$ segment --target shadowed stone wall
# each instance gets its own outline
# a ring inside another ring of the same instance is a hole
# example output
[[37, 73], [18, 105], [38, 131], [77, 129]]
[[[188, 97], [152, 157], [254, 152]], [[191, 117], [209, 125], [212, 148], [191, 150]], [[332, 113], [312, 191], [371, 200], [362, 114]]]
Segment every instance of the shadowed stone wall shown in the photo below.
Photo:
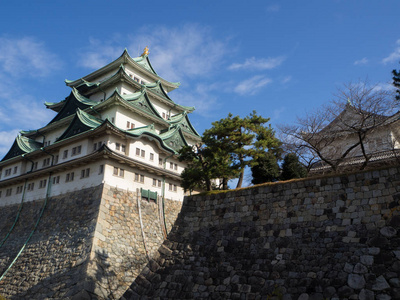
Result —
[[[157, 250], [164, 239], [165, 231], [162, 204], [139, 199], [137, 193], [119, 189], [105, 185], [73, 192], [55, 197], [49, 199], [37, 228], [19, 257], [0, 283], [0, 294], [8, 299], [118, 299], [133, 281]], [[20, 216], [16, 225], [0, 250], [0, 276], [10, 265], [26, 241], [39, 217], [39, 213], [43, 206], [44, 200], [23, 203]], [[0, 242], [6, 236], [13, 224], [19, 209], [19, 204], [0, 208]], [[167, 224], [170, 228], [180, 209], [182, 202], [166, 200], [165, 205], [168, 213]]]
[[367, 299], [400, 299], [400, 168], [389, 168], [351, 175], [330, 177], [272, 184], [206, 196], [197, 195], [185, 198], [182, 210], [168, 238], [125, 294], [123, 299], [269, 299]]

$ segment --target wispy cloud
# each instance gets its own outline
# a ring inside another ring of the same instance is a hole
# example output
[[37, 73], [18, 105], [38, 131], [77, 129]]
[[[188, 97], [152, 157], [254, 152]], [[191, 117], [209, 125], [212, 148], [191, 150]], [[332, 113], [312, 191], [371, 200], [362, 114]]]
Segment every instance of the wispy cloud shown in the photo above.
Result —
[[28, 76], [43, 77], [48, 76], [55, 70], [59, 69], [61, 66], [61, 61], [56, 55], [47, 50], [44, 44], [32, 37], [12, 38], [0, 37], [0, 72], [15, 76], [19, 76], [24, 77]]
[[240, 83], [234, 88], [234, 92], [238, 93], [240, 95], [252, 95], [256, 94], [265, 86], [271, 83], [272, 83], [272, 79], [266, 77], [261, 75], [257, 75], [245, 80]]
[[210, 29], [191, 24], [180, 27], [170, 28], [162, 27], [149, 30], [143, 30], [141, 34], [137, 36], [132, 44], [131, 48], [136, 49], [138, 44], [144, 46], [148, 45], [150, 49], [150, 58], [158, 73], [163, 77], [173, 80], [179, 80], [186, 77], [190, 78], [208, 76], [210, 71], [218, 68], [224, 56], [228, 52], [227, 42], [223, 40], [215, 38]]
[[89, 40], [89, 46], [81, 52], [78, 62], [81, 66], [91, 69], [97, 69], [102, 67], [114, 60], [122, 54], [122, 49], [121, 47], [109, 45], [100, 40], [91, 38]]
[[400, 60], [400, 39], [396, 41], [397, 48], [396, 46], [395, 50], [386, 57], [382, 59], [382, 63], [384, 64], [396, 62]]
[[230, 70], [238, 70], [242, 69], [253, 70], [267, 70], [276, 68], [284, 62], [286, 58], [285, 56], [279, 56], [277, 57], [273, 57], [257, 59], [258, 58], [252, 57], [247, 59], [242, 63], [235, 63], [231, 64], [228, 68]]
[[354, 65], [365, 65], [370, 61], [365, 57], [359, 60], [356, 60], [354, 63]]
[[286, 84], [288, 83], [292, 80], [292, 76], [286, 76], [281, 80], [281, 84]]
[[179, 81], [183, 80], [187, 77], [196, 77], [208, 75], [210, 71], [219, 65], [221, 60], [227, 52], [227, 43], [220, 39], [214, 38], [210, 32], [210, 29], [195, 25], [189, 24], [181, 27], [168, 28], [163, 26], [155, 27], [144, 27], [139, 30], [133, 36], [114, 37], [112, 43], [94, 39], [90, 39], [90, 45], [83, 49], [79, 63], [82, 65], [93, 69], [101, 67], [113, 60], [121, 54], [123, 49], [126, 47], [132, 56], [140, 55], [144, 47], [148, 45], [150, 53], [149, 56], [151, 61], [157, 72], [160, 76], [172, 81]]
[[269, 5], [266, 9], [267, 12], [276, 12], [280, 11], [280, 6], [276, 4], [274, 5]]

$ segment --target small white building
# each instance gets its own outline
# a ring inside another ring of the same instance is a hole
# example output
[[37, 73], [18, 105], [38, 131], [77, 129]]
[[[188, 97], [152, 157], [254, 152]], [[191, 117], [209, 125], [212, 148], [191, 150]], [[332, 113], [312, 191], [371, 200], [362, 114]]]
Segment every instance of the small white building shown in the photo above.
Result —
[[[338, 166], [345, 169], [357, 168], [364, 164], [367, 156], [369, 165], [383, 165], [394, 161], [400, 159], [400, 112], [387, 116], [372, 113], [360, 112], [348, 103], [338, 116], [328, 125], [312, 136], [311, 133], [309, 140], [315, 149], [320, 150], [321, 156], [333, 162], [340, 162]], [[311, 172], [323, 172], [330, 169], [329, 165], [325, 162], [321, 161], [312, 167]]]
[[195, 109], [177, 104], [169, 97], [168, 93], [178, 87], [180, 83], [172, 83], [158, 76], [150, 64], [147, 47], [141, 57], [131, 58], [126, 50], [119, 58], [98, 70], [77, 80], [65, 82], [72, 90], [69, 96], [57, 103], [45, 103], [46, 107], [55, 111], [56, 115], [47, 125], [36, 130], [22, 131], [16, 138], [9, 151], [0, 162], [0, 206], [45, 198], [105, 183], [121, 189], [133, 191], [139, 189], [143, 198], [154, 200], [160, 197], [182, 201], [184, 192], [180, 185], [181, 180], [180, 175], [185, 167], [184, 163], [178, 161], [177, 151], [183, 146], [195, 144], [202, 140], [189, 121], [188, 115]]

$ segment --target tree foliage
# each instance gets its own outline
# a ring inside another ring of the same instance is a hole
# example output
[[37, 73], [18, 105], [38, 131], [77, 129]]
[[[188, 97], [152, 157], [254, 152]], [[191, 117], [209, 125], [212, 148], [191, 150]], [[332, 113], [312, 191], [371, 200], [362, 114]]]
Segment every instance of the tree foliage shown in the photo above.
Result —
[[263, 118], [254, 111], [249, 115], [243, 118], [229, 114], [228, 117], [212, 123], [212, 127], [204, 132], [203, 139], [207, 146], [217, 151], [225, 159], [231, 171], [228, 176], [235, 175], [239, 177], [237, 188], [241, 187], [243, 182], [245, 167], [257, 164], [257, 159], [261, 156], [269, 149], [278, 149], [280, 146], [280, 141], [276, 138], [272, 127], [265, 124], [269, 122], [269, 118]]
[[279, 179], [280, 173], [280, 169], [278, 163], [277, 157], [271, 152], [265, 152], [265, 155], [257, 157], [256, 162], [251, 168], [252, 176], [252, 183], [255, 184], [260, 184], [260, 183], [276, 181]]
[[280, 178], [283, 180], [287, 180], [295, 178], [301, 178], [306, 177], [307, 173], [307, 171], [305, 167], [300, 163], [299, 158], [295, 153], [289, 153], [285, 155], [282, 165], [282, 172]]
[[237, 187], [241, 187], [243, 182], [244, 171], [247, 166], [254, 166], [258, 164], [268, 151], [272, 155], [280, 155], [280, 142], [275, 136], [273, 129], [268, 125], [269, 119], [261, 117], [254, 110], [250, 115], [243, 118], [230, 114], [225, 118], [212, 123], [212, 127], [204, 132], [202, 139], [203, 144], [192, 147], [184, 147], [180, 152], [180, 160], [187, 162], [188, 166], [182, 174], [183, 186], [186, 190], [201, 189], [212, 190], [213, 179], [219, 179], [222, 185], [217, 188], [227, 189], [229, 180], [235, 178], [239, 178]]
[[393, 78], [393, 85], [397, 88], [396, 93], [397, 94], [396, 97], [397, 100], [400, 100], [400, 71], [393, 70], [392, 72]]

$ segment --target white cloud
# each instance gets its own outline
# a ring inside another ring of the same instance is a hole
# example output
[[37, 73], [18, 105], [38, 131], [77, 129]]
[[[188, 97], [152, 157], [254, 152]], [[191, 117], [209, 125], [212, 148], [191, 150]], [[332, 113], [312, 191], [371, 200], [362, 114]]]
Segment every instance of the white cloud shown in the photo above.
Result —
[[275, 122], [280, 119], [280, 117], [285, 110], [285, 107], [281, 107], [279, 108], [274, 110], [273, 113], [272, 118], [271, 116], [271, 121]]
[[280, 56], [272, 58], [271, 57], [264, 59], [265, 58], [257, 59], [254, 57], [249, 58], [244, 61], [246, 62], [240, 63], [234, 63], [227, 68], [230, 70], [237, 70], [241, 69], [256, 70], [264, 70], [273, 69], [277, 67], [282, 64], [285, 60], [286, 58], [283, 56]]
[[397, 46], [398, 45], [396, 49], [386, 57], [383, 60], [382, 58], [382, 63], [384, 64], [396, 62], [400, 60], [400, 39], [396, 41]]
[[292, 76], [285, 76], [281, 81], [282, 84], [285, 84], [291, 81], [292, 80]]
[[280, 11], [280, 6], [276, 4], [275, 5], [271, 5], [266, 8], [267, 12], [276, 12]]
[[359, 60], [356, 60], [354, 63], [354, 65], [365, 65], [370, 61], [365, 57]]
[[134, 43], [131, 48], [136, 50], [138, 45], [149, 46], [150, 55], [149, 56], [152, 63], [155, 67], [157, 72], [163, 77], [172, 80], [181, 80], [187, 77], [191, 78], [194, 77], [207, 76], [213, 70], [219, 66], [227, 50], [227, 44], [223, 40], [214, 38], [210, 29], [201, 27], [196, 25], [183, 25], [185, 26], [172, 28], [161, 27], [143, 31], [139, 36], [135, 37]]
[[257, 93], [263, 87], [271, 83], [272, 81], [271, 79], [261, 75], [257, 75], [250, 78], [239, 83], [234, 89], [235, 92], [241, 95], [253, 95]]
[[390, 83], [379, 83], [375, 85], [374, 84], [373, 89], [375, 91], [394, 91], [395, 89], [395, 87]]
[[217, 100], [217, 96], [212, 92], [217, 89], [217, 85], [211, 84], [201, 83], [196, 85], [194, 89], [188, 88], [184, 90], [177, 90], [174, 94], [174, 101], [182, 105], [189, 106], [195, 106], [195, 112], [200, 115], [205, 117], [209, 117], [209, 112], [214, 110], [214, 111], [219, 109], [221, 105]]
[[60, 69], [61, 63], [57, 56], [50, 52], [45, 48], [44, 44], [31, 37], [24, 37], [19, 39], [13, 38], [0, 37], [0, 72], [9, 74], [13, 76], [35, 76], [44, 77], [50, 75], [55, 70]]
[[121, 47], [108, 45], [101, 41], [96, 39], [90, 38], [89, 43], [88, 50], [82, 52], [79, 59], [78, 63], [84, 67], [92, 69], [97, 69], [102, 67], [119, 57], [122, 53], [123, 49], [119, 48]]
[[0, 131], [0, 158], [1, 160], [8, 151], [12, 145], [12, 144], [18, 133], [18, 130], [14, 129], [13, 130], [7, 131]]
[[196, 77], [208, 75], [210, 71], [217, 67], [224, 56], [227, 52], [227, 47], [225, 42], [219, 39], [213, 38], [210, 29], [194, 25], [185, 25], [181, 27], [168, 28], [163, 26], [157, 27], [144, 27], [137, 31], [138, 33], [132, 36], [115, 37], [110, 41], [90, 40], [90, 46], [83, 50], [81, 54], [80, 64], [93, 69], [101, 67], [120, 56], [126, 46], [131, 56], [135, 57], [141, 54], [145, 47], [149, 46], [149, 58], [157, 73], [162, 77], [172, 81], [182, 81], [189, 77]]

